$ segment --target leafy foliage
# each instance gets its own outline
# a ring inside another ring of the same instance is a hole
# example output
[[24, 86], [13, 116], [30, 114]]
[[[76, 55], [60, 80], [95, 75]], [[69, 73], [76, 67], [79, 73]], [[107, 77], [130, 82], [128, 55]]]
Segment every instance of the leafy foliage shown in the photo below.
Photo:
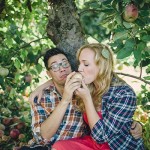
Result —
[[[19, 130], [23, 133], [27, 133], [26, 137], [23, 141], [25, 145], [31, 137], [30, 124], [30, 116], [25, 113], [30, 112], [29, 104], [27, 98], [32, 90], [32, 89], [39, 81], [39, 75], [43, 70], [42, 56], [46, 49], [54, 46], [53, 42], [47, 37], [46, 28], [48, 20], [48, 2], [45, 0], [42, 1], [38, 0], [33, 1], [29, 0], [24, 1], [20, 0], [12, 1], [14, 0], [0, 0], [0, 7], [0, 86], [0, 104], [1, 112], [0, 121], [2, 125], [4, 117], [13, 119], [16, 115], [21, 121], [26, 123], [26, 128]], [[144, 138], [146, 148], [150, 147], [149, 143], [150, 137], [150, 131], [149, 127], [150, 121], [150, 106], [149, 102], [150, 96], [148, 84], [150, 80], [150, 13], [150, 0], [144, 0], [132, 1], [138, 7], [138, 18], [132, 23], [124, 20], [123, 15], [126, 5], [131, 2], [130, 0], [102, 0], [104, 1], [96, 0], [76, 0], [80, 20], [86, 36], [95, 38], [98, 42], [104, 42], [110, 45], [119, 60], [120, 65], [122, 64], [130, 66], [139, 67], [146, 70], [147, 75], [142, 78], [142, 71], [138, 78], [147, 81], [142, 86], [142, 90], [138, 96], [138, 104], [137, 111], [135, 114], [135, 119], [143, 123], [145, 129]], [[2, 143], [5, 148], [9, 148], [13, 145], [18, 146], [22, 141], [12, 139], [9, 138], [6, 143], [0, 136]], [[6, 126], [7, 131], [12, 130], [10, 129], [17, 126], [12, 121], [10, 125]], [[51, 5], [60, 1], [49, 1]], [[6, 136], [9, 136], [9, 132], [5, 131]], [[143, 116], [144, 115], [146, 116], [144, 121]]]

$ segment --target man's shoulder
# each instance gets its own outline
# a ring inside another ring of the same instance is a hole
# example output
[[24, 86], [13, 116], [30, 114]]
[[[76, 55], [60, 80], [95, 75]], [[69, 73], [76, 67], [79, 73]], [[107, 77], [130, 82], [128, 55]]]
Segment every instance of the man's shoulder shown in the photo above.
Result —
[[44, 89], [44, 94], [49, 94], [55, 92], [56, 92], [56, 88], [54, 84], [51, 84], [51, 85]]

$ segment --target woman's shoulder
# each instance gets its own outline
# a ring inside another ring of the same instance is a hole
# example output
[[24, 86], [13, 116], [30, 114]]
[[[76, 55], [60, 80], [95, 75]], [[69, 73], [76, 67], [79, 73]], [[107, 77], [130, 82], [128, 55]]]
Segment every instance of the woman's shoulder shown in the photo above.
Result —
[[136, 96], [136, 94], [131, 86], [127, 84], [123, 84], [125, 85], [121, 85], [117, 86], [119, 85], [115, 86], [111, 86], [109, 90], [110, 93], [115, 95], [116, 96], [122, 97], [126, 95], [127, 96]]
[[111, 83], [110, 87], [110, 91], [111, 90], [116, 93], [120, 94], [127, 93], [134, 93], [135, 95], [135, 93], [132, 87], [124, 81], [124, 80], [117, 76], [114, 76]]

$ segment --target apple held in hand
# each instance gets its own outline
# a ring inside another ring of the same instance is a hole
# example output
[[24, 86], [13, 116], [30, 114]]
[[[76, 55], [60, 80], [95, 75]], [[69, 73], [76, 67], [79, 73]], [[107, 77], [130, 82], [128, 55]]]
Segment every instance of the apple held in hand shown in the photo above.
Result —
[[136, 20], [138, 17], [138, 8], [132, 3], [130, 4], [128, 4], [125, 8], [123, 15], [123, 19], [128, 22], [132, 22]]
[[83, 76], [78, 72], [75, 74], [74, 75], [72, 78], [72, 79], [76, 79], [75, 78], [79, 80], [81, 82], [82, 82]]
[[78, 71], [72, 78], [77, 78], [81, 80], [82, 80], [83, 77], [82, 76]]

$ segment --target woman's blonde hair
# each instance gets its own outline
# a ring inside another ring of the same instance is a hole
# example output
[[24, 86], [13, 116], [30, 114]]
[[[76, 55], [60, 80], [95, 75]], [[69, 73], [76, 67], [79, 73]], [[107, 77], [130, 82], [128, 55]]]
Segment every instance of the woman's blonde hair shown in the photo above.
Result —
[[[114, 73], [114, 65], [113, 54], [110, 48], [107, 46], [103, 44], [95, 43], [91, 43], [93, 44], [88, 44], [81, 47], [77, 52], [77, 60], [79, 60], [80, 55], [83, 49], [88, 48], [95, 53], [95, 63], [99, 68], [99, 72], [95, 81], [88, 85], [89, 90], [90, 90], [94, 105], [96, 109], [98, 108], [101, 103], [103, 94], [105, 94], [108, 90], [110, 86]], [[84, 104], [82, 100], [78, 98], [78, 104], [79, 108], [81, 111], [85, 111]]]

